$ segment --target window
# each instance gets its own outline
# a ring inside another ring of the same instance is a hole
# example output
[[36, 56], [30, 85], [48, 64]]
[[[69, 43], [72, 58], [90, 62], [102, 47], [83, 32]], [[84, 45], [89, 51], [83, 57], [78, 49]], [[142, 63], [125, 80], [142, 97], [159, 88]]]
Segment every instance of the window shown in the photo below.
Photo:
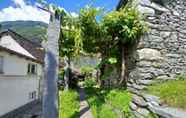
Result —
[[4, 57], [0, 56], [0, 72], [2, 75], [3, 71], [3, 58]]
[[32, 93], [32, 99], [36, 99], [36, 91], [35, 91], [33, 92]]
[[35, 91], [31, 92], [29, 94], [29, 100], [32, 100], [37, 98], [37, 92]]
[[35, 64], [28, 64], [28, 72], [26, 73], [31, 74], [37, 74], [37, 65]]

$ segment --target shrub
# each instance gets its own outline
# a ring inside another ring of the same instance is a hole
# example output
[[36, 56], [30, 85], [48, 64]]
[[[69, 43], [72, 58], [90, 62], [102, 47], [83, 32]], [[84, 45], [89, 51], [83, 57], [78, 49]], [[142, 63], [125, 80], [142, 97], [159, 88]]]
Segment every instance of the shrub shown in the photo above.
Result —
[[80, 68], [80, 69], [81, 74], [83, 74], [87, 76], [90, 76], [91, 74], [94, 70], [94, 68], [90, 66], [84, 66]]
[[85, 87], [91, 87], [96, 86], [97, 83], [96, 82], [95, 78], [87, 78], [85, 81]]

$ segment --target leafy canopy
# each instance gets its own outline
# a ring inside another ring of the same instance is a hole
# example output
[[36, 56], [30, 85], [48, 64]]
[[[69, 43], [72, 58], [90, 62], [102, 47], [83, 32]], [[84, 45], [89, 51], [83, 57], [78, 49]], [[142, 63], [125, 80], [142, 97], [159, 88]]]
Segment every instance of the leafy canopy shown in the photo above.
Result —
[[[129, 5], [125, 5], [127, 6], [123, 8], [117, 11], [117, 10], [112, 11], [106, 14], [103, 14], [103, 9], [98, 9], [91, 6], [85, 6], [87, 7], [81, 9], [78, 16], [76, 17], [73, 16], [69, 13], [65, 13], [65, 15], [63, 11], [63, 15], [61, 25], [62, 29], [60, 41], [60, 53], [63, 57], [65, 55], [72, 56], [76, 55], [75, 56], [80, 53], [101, 53], [103, 57], [103, 61], [107, 63], [114, 64], [115, 64], [119, 63], [120, 55], [121, 55], [120, 50], [120, 45], [130, 45], [134, 43], [143, 33], [147, 31], [146, 25], [144, 21], [143, 17], [136, 8]], [[100, 18], [98, 21], [98, 17]]]

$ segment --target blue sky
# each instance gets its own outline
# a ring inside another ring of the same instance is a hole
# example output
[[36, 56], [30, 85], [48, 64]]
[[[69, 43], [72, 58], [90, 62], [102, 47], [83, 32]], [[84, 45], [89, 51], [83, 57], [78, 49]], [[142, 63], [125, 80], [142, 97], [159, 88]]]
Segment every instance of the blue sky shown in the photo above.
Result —
[[[49, 15], [40, 10], [36, 7], [36, 0], [0, 0], [0, 21], [6, 21], [23, 20], [27, 20], [42, 21], [47, 23]], [[69, 12], [78, 13], [79, 9], [83, 7], [88, 4], [92, 3], [94, 7], [103, 7], [108, 11], [109, 11], [116, 8], [116, 7], [119, 2], [119, 0], [94, 0], [94, 2], [91, 1], [93, 0], [45, 0], [49, 3], [55, 4], [56, 5], [62, 7]]]
[[[65, 8], [68, 11], [74, 12], [78, 12], [80, 8], [86, 5], [87, 4], [93, 3], [92, 2], [93, 0], [45, 0], [49, 3], [52, 3], [56, 5], [58, 5]], [[110, 10], [114, 8], [115, 8], [119, 1], [120, 0], [94, 0], [93, 4], [96, 7], [104, 7], [108, 10]], [[10, 6], [14, 6], [14, 4], [12, 0], [0, 0], [0, 9], [6, 8], [6, 7]], [[24, 0], [27, 2], [31, 2], [33, 3], [37, 1], [35, 0]]]

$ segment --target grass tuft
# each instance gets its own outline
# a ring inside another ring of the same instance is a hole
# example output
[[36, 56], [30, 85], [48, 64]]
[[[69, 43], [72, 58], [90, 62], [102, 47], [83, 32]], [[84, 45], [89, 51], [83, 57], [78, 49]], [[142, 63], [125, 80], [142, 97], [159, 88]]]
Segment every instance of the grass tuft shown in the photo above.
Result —
[[185, 110], [186, 110], [186, 79], [183, 79], [183, 76], [182, 79], [174, 80], [166, 82], [159, 84], [154, 85], [149, 87], [147, 91], [152, 94], [157, 95], [155, 96], [159, 96], [163, 103], [167, 104], [173, 107], [176, 107], [181, 108]]
[[60, 104], [59, 113], [59, 118], [79, 118], [79, 96], [77, 92], [73, 90], [68, 90], [70, 91], [60, 91], [59, 94], [60, 98], [59, 100]]
[[[129, 104], [131, 100], [131, 96], [130, 93], [124, 90], [112, 89], [111, 90], [107, 89], [100, 89], [92, 87], [91, 87], [84, 89], [86, 90], [87, 98], [89, 104], [94, 117], [95, 118], [117, 118], [122, 115], [123, 117], [123, 115], [127, 116], [131, 115], [130, 112], [129, 108]], [[121, 112], [116, 112], [116, 111], [120, 111]], [[132, 117], [127, 117], [130, 118]]]

